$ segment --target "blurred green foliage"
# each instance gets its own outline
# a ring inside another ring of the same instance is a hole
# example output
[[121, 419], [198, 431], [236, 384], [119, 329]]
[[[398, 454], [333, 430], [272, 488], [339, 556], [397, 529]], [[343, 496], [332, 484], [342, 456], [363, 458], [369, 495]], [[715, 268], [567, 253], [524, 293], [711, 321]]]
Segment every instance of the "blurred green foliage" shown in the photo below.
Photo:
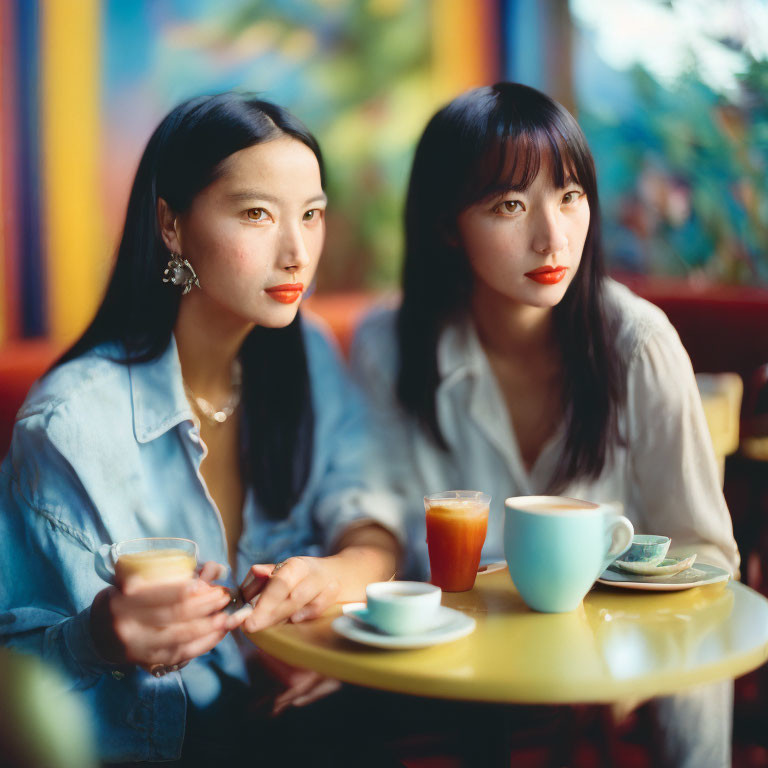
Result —
[[228, 37], [235, 38], [243, 28], [268, 30], [273, 53], [293, 60], [302, 80], [295, 93], [281, 99], [302, 117], [319, 140], [326, 158], [329, 200], [327, 253], [320, 266], [319, 285], [326, 289], [376, 288], [393, 284], [398, 279], [402, 239], [402, 207], [414, 144], [436, 105], [431, 99], [430, 40], [430, 4], [421, 0], [286, 0], [278, 3], [261, 0], [248, 0], [226, 21]]
[[6, 768], [95, 768], [98, 764], [95, 752], [93, 730], [89, 712], [79, 693], [72, 691], [56, 669], [51, 668], [37, 657], [16, 653], [6, 648], [0, 648], [0, 756], [0, 764]]

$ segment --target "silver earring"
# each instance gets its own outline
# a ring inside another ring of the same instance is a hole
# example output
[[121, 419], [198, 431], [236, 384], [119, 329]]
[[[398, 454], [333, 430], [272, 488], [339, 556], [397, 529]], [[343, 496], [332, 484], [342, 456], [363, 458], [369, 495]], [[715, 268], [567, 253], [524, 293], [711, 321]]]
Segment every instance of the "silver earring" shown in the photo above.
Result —
[[182, 295], [186, 295], [191, 290], [193, 286], [201, 287], [195, 271], [187, 259], [185, 259], [179, 254], [171, 253], [171, 258], [168, 262], [167, 267], [163, 273], [164, 277], [162, 279], [164, 283], [170, 283], [174, 285], [183, 287]]

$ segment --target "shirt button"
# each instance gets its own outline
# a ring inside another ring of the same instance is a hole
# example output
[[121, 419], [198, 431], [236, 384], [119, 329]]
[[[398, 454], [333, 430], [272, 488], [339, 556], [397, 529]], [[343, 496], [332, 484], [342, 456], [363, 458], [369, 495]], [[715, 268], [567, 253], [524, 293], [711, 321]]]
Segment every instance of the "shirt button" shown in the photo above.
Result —
[[122, 672], [118, 670], [115, 670], [111, 672], [112, 677], [117, 680], [121, 680], [125, 678], [125, 673]]

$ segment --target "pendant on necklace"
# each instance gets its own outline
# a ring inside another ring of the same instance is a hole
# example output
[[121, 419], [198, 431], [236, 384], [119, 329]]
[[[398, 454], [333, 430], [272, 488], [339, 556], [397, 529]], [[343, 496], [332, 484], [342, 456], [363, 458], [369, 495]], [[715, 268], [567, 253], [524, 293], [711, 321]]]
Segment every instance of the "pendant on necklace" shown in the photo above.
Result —
[[240, 402], [241, 393], [242, 371], [239, 360], [234, 360], [232, 370], [232, 390], [228, 401], [221, 409], [217, 409], [206, 399], [195, 395], [184, 380], [182, 379], [184, 390], [189, 400], [210, 425], [224, 423], [234, 412]]

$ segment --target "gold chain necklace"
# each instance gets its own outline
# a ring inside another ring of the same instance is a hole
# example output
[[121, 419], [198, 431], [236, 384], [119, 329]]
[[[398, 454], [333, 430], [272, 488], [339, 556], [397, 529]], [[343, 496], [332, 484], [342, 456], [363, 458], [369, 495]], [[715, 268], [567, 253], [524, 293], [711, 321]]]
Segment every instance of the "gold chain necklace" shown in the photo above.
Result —
[[231, 393], [226, 403], [219, 410], [204, 398], [195, 395], [185, 381], [182, 382], [186, 394], [201, 415], [212, 425], [220, 424], [226, 421], [234, 412], [241, 400], [242, 382], [242, 368], [240, 361], [235, 359], [232, 366]]

